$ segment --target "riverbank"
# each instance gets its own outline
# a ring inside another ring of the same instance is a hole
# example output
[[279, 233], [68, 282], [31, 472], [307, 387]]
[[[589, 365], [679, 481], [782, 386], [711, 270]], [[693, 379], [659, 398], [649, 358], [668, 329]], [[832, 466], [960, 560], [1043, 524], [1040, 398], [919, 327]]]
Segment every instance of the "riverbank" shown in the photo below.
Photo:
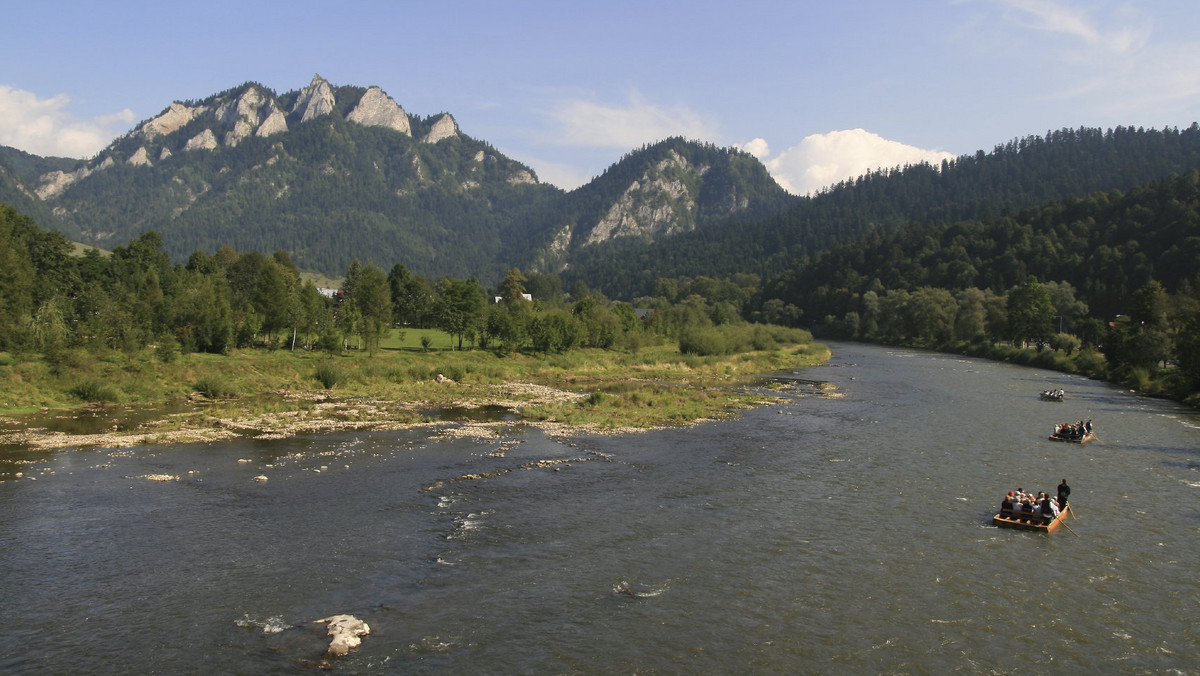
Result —
[[[274, 438], [343, 430], [378, 430], [424, 427], [450, 434], [492, 435], [497, 424], [531, 425], [560, 431], [614, 433], [685, 424], [735, 415], [739, 410], [772, 402], [762, 388], [751, 387], [760, 375], [821, 363], [831, 357], [828, 347], [814, 343], [732, 355], [701, 357], [681, 354], [675, 346], [652, 346], [634, 353], [584, 349], [560, 355], [497, 354], [479, 350], [462, 352], [386, 350], [374, 355], [353, 352], [337, 356], [285, 351], [246, 351], [228, 355], [181, 355], [164, 363], [151, 352], [130, 355], [116, 353], [88, 361], [77, 355], [72, 369], [42, 361], [7, 360], [0, 368], [10, 372], [0, 389], [0, 444], [31, 449], [48, 449], [87, 446], [118, 448], [141, 445], [207, 442], [233, 437]], [[485, 422], [458, 413], [490, 408], [505, 412], [505, 419]]]

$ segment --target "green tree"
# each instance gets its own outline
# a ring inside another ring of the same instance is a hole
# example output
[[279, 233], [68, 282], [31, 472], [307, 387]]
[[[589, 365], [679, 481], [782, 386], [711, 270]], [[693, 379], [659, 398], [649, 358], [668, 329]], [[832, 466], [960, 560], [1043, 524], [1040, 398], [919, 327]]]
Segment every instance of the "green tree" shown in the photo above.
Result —
[[299, 296], [300, 318], [298, 328], [303, 337], [304, 345], [311, 347], [319, 336], [327, 335], [332, 328], [332, 317], [326, 300], [312, 281], [306, 281], [302, 287]]
[[388, 280], [382, 270], [371, 264], [367, 264], [358, 271], [352, 290], [347, 292], [347, 301], [357, 307], [359, 318], [359, 332], [369, 353], [374, 354], [378, 351], [383, 334], [391, 325], [392, 302]]
[[972, 287], [958, 291], [955, 295], [957, 303], [957, 311], [954, 322], [954, 336], [960, 340], [972, 340], [986, 335], [986, 324], [987, 312], [985, 304], [986, 294], [980, 289]]
[[432, 303], [433, 293], [424, 279], [414, 276], [403, 264], [395, 264], [387, 276], [393, 304], [393, 320], [403, 325], [424, 326], [424, 321], [430, 310]]
[[914, 291], [910, 296], [908, 309], [909, 335], [924, 345], [935, 346], [949, 342], [954, 337], [954, 325], [957, 313], [958, 305], [950, 292], [945, 289], [922, 287]]
[[499, 287], [499, 294], [503, 303], [510, 304], [514, 304], [526, 302], [524, 296], [527, 279], [523, 273], [517, 268], [513, 268], [507, 273], [505, 278], [501, 283]]
[[1168, 315], [1170, 308], [1170, 301], [1167, 293], [1160, 282], [1156, 280], [1151, 280], [1136, 291], [1132, 296], [1129, 315], [1132, 322], [1137, 325], [1149, 330], [1165, 330], [1168, 324]]
[[445, 278], [439, 282], [439, 295], [435, 311], [439, 327], [457, 339], [457, 349], [462, 350], [464, 338], [475, 330], [484, 310], [484, 295], [477, 279], [460, 280], [451, 278]]
[[7, 205], [0, 204], [0, 349], [11, 349], [24, 343], [24, 328], [32, 321], [35, 271], [24, 244], [24, 236], [32, 226], [31, 222]]
[[1029, 277], [1022, 285], [1012, 290], [1008, 295], [1007, 306], [1010, 338], [1015, 344], [1027, 341], [1039, 344], [1046, 342], [1055, 332], [1054, 320], [1056, 312], [1048, 290], [1033, 277]]
[[563, 285], [561, 279], [556, 275], [530, 272], [525, 274], [527, 280], [525, 287], [535, 301], [539, 301], [549, 306], [560, 306], [563, 302]]
[[536, 317], [531, 324], [530, 332], [533, 349], [541, 352], [558, 353], [572, 349], [578, 345], [582, 337], [582, 330], [574, 315], [562, 309], [552, 309]]
[[198, 271], [185, 271], [176, 300], [177, 306], [173, 333], [181, 348], [186, 351], [195, 352], [225, 353], [234, 345], [235, 324], [229, 285], [222, 274], [205, 274]]

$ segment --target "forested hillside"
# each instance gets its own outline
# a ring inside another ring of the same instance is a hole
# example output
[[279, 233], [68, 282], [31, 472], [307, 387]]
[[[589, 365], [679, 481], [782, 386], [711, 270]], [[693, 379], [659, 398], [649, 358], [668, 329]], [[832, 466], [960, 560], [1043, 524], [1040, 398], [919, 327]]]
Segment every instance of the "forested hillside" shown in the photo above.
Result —
[[[112, 248], [149, 229], [162, 234], [171, 259], [182, 260], [196, 250], [212, 252], [225, 245], [248, 251], [286, 250], [306, 269], [339, 275], [355, 257], [384, 265], [393, 260], [419, 261], [422, 271], [436, 275], [497, 274], [503, 267], [499, 252], [515, 255], [545, 238], [522, 216], [562, 192], [548, 185], [509, 182], [510, 174], [527, 170], [501, 156], [482, 142], [458, 136], [427, 144], [386, 129], [365, 127], [333, 117], [297, 126], [285, 138], [246, 138], [235, 148], [196, 152], [153, 168], [120, 162], [77, 182], [55, 202], [88, 237], [87, 242]], [[182, 135], [202, 133], [199, 121], [181, 131]], [[529, 229], [510, 234], [513, 222]]]
[[1044, 137], [1032, 136], [997, 146], [991, 153], [978, 152], [935, 167], [925, 164], [877, 172], [835, 185], [776, 216], [749, 223], [729, 223], [688, 232], [645, 247], [623, 241], [580, 251], [564, 276], [568, 282], [579, 278], [615, 297], [631, 297], [652, 292], [657, 278], [703, 275], [718, 277], [750, 272], [769, 279], [806, 257], [814, 256], [844, 240], [878, 229], [888, 230], [908, 223], [950, 223], [988, 218], [1036, 204], [1115, 189], [1122, 190], [1200, 166], [1200, 126], [1194, 124], [1184, 130], [1119, 128], [1107, 131], [1087, 128], [1050, 132]]
[[54, 215], [49, 205], [37, 198], [34, 189], [39, 176], [54, 171], [68, 171], [80, 161], [67, 158], [45, 158], [27, 153], [14, 148], [0, 146], [0, 203], [14, 206], [22, 213], [34, 218], [43, 227], [64, 232], [70, 236], [78, 237], [78, 231], [69, 227]]
[[981, 220], [918, 224], [874, 232], [848, 240], [767, 282], [763, 295], [797, 305], [810, 322], [860, 309], [855, 302], [867, 291], [912, 290], [925, 286], [958, 291], [974, 287], [999, 294], [1020, 285], [1030, 276], [1044, 282], [1065, 282], [1076, 288], [1095, 316], [1109, 319], [1127, 310], [1132, 293], [1152, 280], [1159, 280], [1169, 292], [1185, 291], [1200, 280], [1200, 172], [1195, 170], [1125, 191], [1114, 190], [1031, 207], [1012, 214]]
[[[996, 342], [1045, 348], [1049, 366], [1112, 378], [1140, 389], [1186, 392], [1200, 386], [1200, 171], [1192, 170], [1125, 191], [1114, 190], [1050, 203], [987, 219], [912, 225], [874, 232], [848, 240], [768, 281], [757, 304], [759, 316], [811, 326], [824, 335], [943, 348], [972, 344], [985, 351]], [[1081, 363], [1058, 363], [1069, 356]]]

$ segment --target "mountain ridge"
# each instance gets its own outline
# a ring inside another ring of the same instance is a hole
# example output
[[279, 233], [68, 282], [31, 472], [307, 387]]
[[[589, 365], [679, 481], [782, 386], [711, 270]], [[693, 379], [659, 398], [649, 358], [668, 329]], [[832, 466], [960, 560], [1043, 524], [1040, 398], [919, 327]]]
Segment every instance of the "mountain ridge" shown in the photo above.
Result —
[[765, 280], [849, 237], [914, 221], [954, 222], [1100, 190], [1118, 189], [1200, 166], [1200, 129], [1066, 129], [1015, 140], [934, 166], [926, 163], [875, 171], [802, 198], [787, 194], [758, 159], [741, 150], [672, 137], [630, 151], [592, 181], [569, 192], [540, 182], [534, 170], [461, 131], [451, 112], [415, 116], [379, 87], [335, 86], [316, 73], [307, 86], [280, 94], [252, 80], [203, 99], [173, 102], [120, 137], [89, 161], [39, 157], [0, 147], [0, 197], [41, 224], [85, 244], [107, 248], [122, 246], [149, 229], [161, 233], [173, 261], [226, 246], [243, 251], [286, 251], [301, 269], [338, 277], [358, 258], [386, 269], [399, 262], [419, 276], [496, 279], [512, 267], [560, 275], [567, 285], [579, 280], [616, 298], [650, 294], [659, 277], [758, 275]]
[[[334, 86], [317, 73], [305, 88], [280, 94], [252, 81], [199, 100], [173, 102], [156, 115], [140, 122], [91, 159], [73, 164], [24, 162], [16, 191], [47, 226], [85, 244], [109, 248], [122, 245], [148, 229], [161, 232], [174, 260], [227, 245], [240, 250], [288, 250], [300, 267], [337, 275], [356, 257], [386, 267], [398, 262], [429, 276], [489, 276], [518, 265], [555, 273], [567, 267], [571, 251], [619, 238], [653, 242], [737, 213], [764, 213], [758, 202], [784, 203], [789, 198], [767, 173], [729, 168], [758, 161], [743, 153], [672, 138], [665, 156], [659, 144], [642, 150], [656, 155], [655, 166], [622, 173], [617, 168], [637, 162], [636, 151], [610, 169], [600, 191], [566, 191], [540, 183], [534, 170], [463, 132], [449, 111], [421, 117], [409, 113], [380, 87]], [[754, 187], [729, 180], [730, 171], [754, 174]], [[713, 177], [729, 184], [729, 194], [714, 194]], [[628, 184], [612, 186], [612, 176], [627, 174]]]

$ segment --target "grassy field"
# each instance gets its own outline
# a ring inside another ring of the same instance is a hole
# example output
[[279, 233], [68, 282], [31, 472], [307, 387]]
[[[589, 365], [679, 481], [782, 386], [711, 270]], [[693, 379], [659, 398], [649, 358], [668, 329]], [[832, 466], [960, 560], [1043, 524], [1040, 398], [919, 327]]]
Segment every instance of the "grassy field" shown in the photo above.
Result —
[[[0, 352], [0, 415], [11, 417], [41, 409], [58, 409], [100, 404], [124, 404], [146, 407], [199, 399], [209, 403], [192, 424], [287, 415], [317, 417], [313, 401], [345, 403], [326, 414], [343, 421], [415, 420], [419, 411], [446, 406], [504, 405], [517, 409], [524, 421], [610, 428], [644, 428], [730, 415], [745, 407], [763, 403], [761, 392], [753, 394], [744, 386], [760, 375], [822, 362], [829, 354], [824, 345], [789, 345], [770, 350], [715, 357], [682, 355], [675, 345], [650, 346], [634, 352], [579, 350], [557, 355], [512, 353], [503, 355], [481, 350], [452, 351], [450, 337], [442, 331], [409, 330], [391, 334], [375, 355], [352, 349], [337, 355], [299, 350], [241, 350], [228, 355], [186, 354], [165, 360], [152, 349], [135, 353], [67, 351], [49, 359]], [[510, 386], [516, 382], [543, 388], [529, 391]], [[545, 397], [549, 389], [564, 396]], [[175, 417], [171, 425], [188, 425]]]

